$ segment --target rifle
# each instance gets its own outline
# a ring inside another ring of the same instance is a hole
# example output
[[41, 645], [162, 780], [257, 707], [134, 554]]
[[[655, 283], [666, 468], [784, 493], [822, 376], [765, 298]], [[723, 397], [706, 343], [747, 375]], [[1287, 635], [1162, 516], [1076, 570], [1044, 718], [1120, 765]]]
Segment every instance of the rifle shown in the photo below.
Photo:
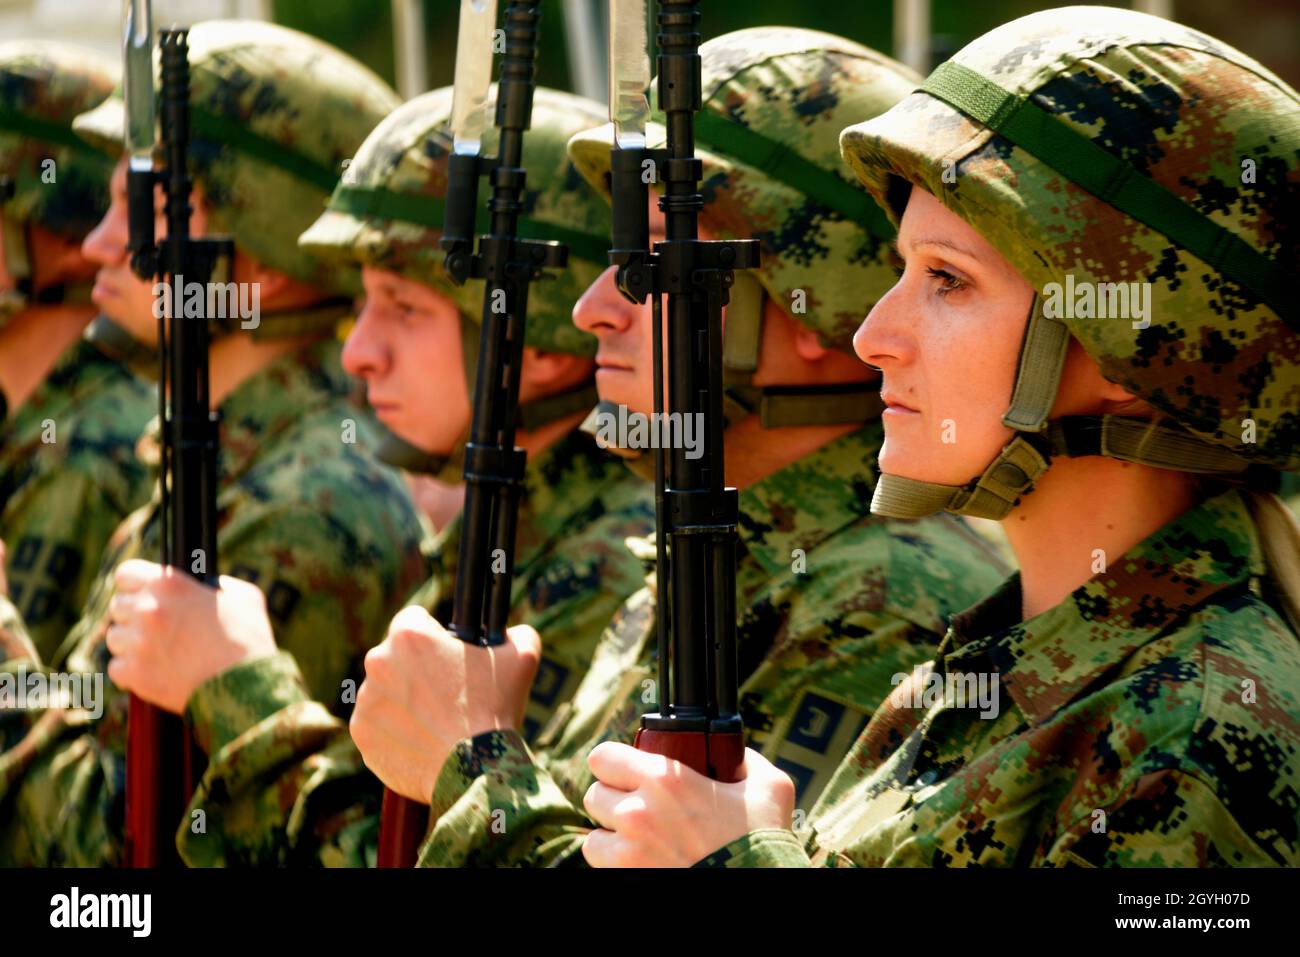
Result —
[[[505, 12], [505, 46], [498, 79], [495, 124], [500, 131], [497, 155], [489, 159], [480, 154], [492, 64], [491, 43], [496, 20], [496, 0], [462, 0], [451, 122], [454, 145], [448, 167], [448, 184], [441, 247], [445, 252], [444, 268], [457, 285], [472, 277], [485, 280], [480, 343], [472, 401], [471, 428], [464, 461], [465, 498], [450, 630], [463, 641], [484, 647], [503, 644], [509, 614], [517, 514], [527, 454], [515, 442], [529, 283], [567, 264], [567, 246], [517, 238], [517, 220], [523, 208], [526, 174], [522, 166], [523, 135], [531, 123], [540, 0], [512, 0]], [[427, 826], [427, 807], [385, 790], [377, 861], [381, 867], [413, 866]], [[474, 238], [479, 176], [488, 176], [492, 187], [489, 234], [479, 236], [476, 254]]]
[[[635, 741], [636, 748], [671, 757], [718, 781], [739, 781], [744, 754], [743, 726], [737, 708], [735, 593], [738, 492], [724, 485], [721, 316], [736, 270], [759, 266], [758, 241], [701, 241], [698, 236], [702, 163], [694, 154], [694, 116], [702, 104], [698, 0], [659, 0], [657, 15], [658, 102], [666, 123], [666, 149], [647, 149], [645, 144], [646, 90], [649, 84], [646, 0], [611, 0], [610, 45], [610, 115], [616, 129], [610, 167], [613, 208], [611, 261], [620, 293], [635, 304], [652, 300], [655, 428], [665, 420], [662, 297], [667, 296], [669, 405], [673, 412], [702, 417], [704, 455], [692, 461], [681, 446], [665, 451], [663, 442], [654, 443], [657, 542], [656, 603], [658, 666], [657, 710], [643, 715]], [[649, 248], [647, 160], [662, 174], [664, 190], [658, 204], [665, 215], [666, 240]]]
[[[129, 244], [132, 270], [143, 280], [156, 279], [169, 283], [171, 307], [159, 316], [160, 512], [161, 563], [183, 570], [216, 588], [216, 485], [217, 417], [209, 409], [207, 316], [187, 317], [181, 307], [184, 285], [199, 282], [205, 290], [219, 259], [234, 256], [231, 240], [189, 237], [191, 182], [186, 163], [190, 130], [187, 30], [160, 30], [161, 78], [161, 148], [165, 166], [159, 171], [154, 164], [154, 104], [149, 1], [126, 0], [124, 97], [127, 111], [126, 132]], [[189, 737], [180, 719], [131, 696], [129, 703], [126, 762], [126, 862], [133, 867], [149, 867], [177, 863], [173, 835], [188, 803], [196, 769]], [[155, 240], [154, 188], [159, 183], [164, 188], [167, 234], [160, 244]], [[169, 324], [167, 311], [176, 315]]]

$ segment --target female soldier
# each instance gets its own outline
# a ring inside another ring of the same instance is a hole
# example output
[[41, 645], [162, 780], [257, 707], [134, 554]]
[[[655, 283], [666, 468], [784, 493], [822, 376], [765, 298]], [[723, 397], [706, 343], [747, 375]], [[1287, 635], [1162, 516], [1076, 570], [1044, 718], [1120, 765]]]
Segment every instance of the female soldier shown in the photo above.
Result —
[[[934, 661], [894, 689], [825, 790], [802, 841], [789, 831], [790, 783], [751, 751], [746, 782], [719, 785], [662, 758], [608, 743], [592, 752], [587, 809], [605, 828], [590, 835], [583, 851], [593, 865], [693, 864], [1040, 865], [1185, 866], [1295, 864], [1300, 860], [1300, 648], [1296, 640], [1296, 525], [1266, 489], [1279, 469], [1300, 470], [1297, 405], [1300, 321], [1282, 278], [1295, 273], [1294, 212], [1300, 191], [1300, 98], [1278, 78], [1239, 52], [1180, 25], [1119, 9], [1078, 7], [1025, 17], [974, 41], [888, 114], [845, 130], [841, 149], [870, 192], [901, 226], [897, 245], [906, 265], [896, 286], [871, 312], [854, 341], [859, 357], [883, 370], [885, 440], [873, 512], [916, 516], [940, 509], [1001, 519], [1023, 569], [992, 596], [954, 619]], [[990, 683], [999, 690], [998, 708], [970, 708], [962, 690]]]

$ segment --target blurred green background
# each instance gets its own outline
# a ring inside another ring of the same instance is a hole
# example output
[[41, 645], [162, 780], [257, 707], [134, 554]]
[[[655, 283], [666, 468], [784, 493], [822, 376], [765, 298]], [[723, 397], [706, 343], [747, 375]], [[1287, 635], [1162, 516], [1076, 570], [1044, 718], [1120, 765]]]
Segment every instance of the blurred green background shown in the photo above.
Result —
[[[1294, 85], [1300, 85], [1300, 0], [1173, 0], [1173, 18], [1239, 47]], [[704, 0], [702, 26], [706, 38], [743, 27], [770, 24], [801, 26], [835, 32], [887, 53], [893, 51], [893, 0]], [[396, 82], [392, 6], [388, 0], [272, 0], [274, 20], [318, 36], [354, 54], [391, 82]], [[1028, 13], [1062, 4], [1015, 0], [931, 0], [931, 63], [936, 63], [992, 27]], [[452, 80], [459, 0], [423, 0], [429, 89], [448, 85]], [[566, 53], [561, 0], [542, 0], [542, 29], [539, 71], [541, 84], [563, 89], [577, 87]]]

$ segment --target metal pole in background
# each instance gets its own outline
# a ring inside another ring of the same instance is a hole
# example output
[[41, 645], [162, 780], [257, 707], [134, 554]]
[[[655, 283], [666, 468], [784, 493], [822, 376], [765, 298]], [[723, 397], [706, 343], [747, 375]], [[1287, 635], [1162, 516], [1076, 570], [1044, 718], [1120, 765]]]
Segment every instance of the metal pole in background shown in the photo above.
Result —
[[428, 90], [428, 76], [425, 37], [424, 9], [422, 0], [392, 0], [392, 13], [397, 89], [403, 99], [409, 99]]
[[930, 0], [894, 0], [893, 21], [893, 49], [895, 58], [924, 76], [930, 71]]
[[1173, 0], [1134, 0], [1134, 10], [1169, 20], [1173, 20]]
[[607, 103], [607, 50], [604, 41], [599, 0], [563, 0], [563, 20], [571, 80], [575, 93], [600, 103]]

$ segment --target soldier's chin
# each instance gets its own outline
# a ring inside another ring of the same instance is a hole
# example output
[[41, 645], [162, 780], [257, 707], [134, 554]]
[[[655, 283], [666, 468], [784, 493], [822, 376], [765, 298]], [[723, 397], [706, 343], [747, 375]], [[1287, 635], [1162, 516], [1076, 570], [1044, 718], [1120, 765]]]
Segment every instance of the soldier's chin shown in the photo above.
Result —
[[886, 436], [880, 450], [877, 463], [881, 473], [922, 482], [937, 482], [941, 484], [961, 484], [947, 482], [942, 474], [951, 471], [939, 467], [932, 461], [933, 455], [931, 450], [916, 447], [917, 443]]
[[158, 320], [151, 315], [143, 320], [129, 310], [122, 308], [115, 308], [126, 304], [119, 299], [110, 303], [110, 308], [101, 308], [102, 313], [119, 326], [138, 342], [150, 348], [156, 347], [158, 339]]
[[997, 454], [995, 449], [983, 463], [972, 463], [969, 456], [964, 454], [959, 457], [951, 451], [955, 446], [949, 445], [937, 450], [929, 440], [911, 441], [886, 435], [877, 459], [878, 467], [881, 473], [915, 481], [958, 487], [963, 486], [980, 476]]
[[[603, 369], [597, 373], [596, 381], [598, 397], [602, 401], [626, 408], [628, 414], [641, 413], [649, 416], [653, 411], [652, 404], [648, 403], [641, 398], [637, 390], [624, 387], [622, 383], [608, 381], [614, 376], [602, 377]], [[610, 370], [625, 374], [622, 370]]]

